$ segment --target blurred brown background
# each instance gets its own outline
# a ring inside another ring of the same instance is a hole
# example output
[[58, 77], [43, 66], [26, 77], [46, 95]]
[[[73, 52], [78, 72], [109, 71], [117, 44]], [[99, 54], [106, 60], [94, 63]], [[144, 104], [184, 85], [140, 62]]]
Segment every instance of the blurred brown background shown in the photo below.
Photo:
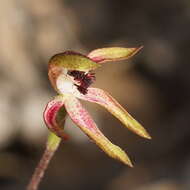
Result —
[[126, 129], [114, 118], [107, 112], [98, 106], [84, 103], [100, 128], [112, 141], [126, 150], [133, 161], [135, 167], [132, 169], [108, 157], [93, 144], [88, 139], [69, 119], [67, 123], [66, 130], [71, 137], [70, 141], [61, 145], [50, 165], [40, 187], [45, 190], [139, 190], [190, 190], [190, 184], [190, 101], [189, 97], [190, 93], [189, 51], [190, 45], [190, 0], [167, 0], [163, 1], [153, 0], [142, 1], [122, 0], [98, 0], [94, 1], [84, 0], [1, 0], [0, 11], [0, 155], [0, 190], [24, 190], [43, 151], [48, 131], [43, 122], [42, 115], [46, 103], [56, 94], [50, 85], [47, 75], [47, 62], [53, 54], [70, 49], [84, 53], [99, 47], [118, 46], [125, 46], [129, 47], [144, 45], [143, 50], [130, 60], [118, 63], [106, 64], [97, 71], [97, 80], [94, 85], [108, 91], [139, 121], [143, 124], [153, 137], [151, 141], [145, 140], [133, 134]]

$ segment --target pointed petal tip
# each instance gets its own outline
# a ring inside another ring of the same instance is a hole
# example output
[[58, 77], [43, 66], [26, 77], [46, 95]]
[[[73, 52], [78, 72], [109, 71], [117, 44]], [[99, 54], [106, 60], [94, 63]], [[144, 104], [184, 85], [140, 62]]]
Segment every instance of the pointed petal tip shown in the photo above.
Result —
[[120, 148], [120, 147], [111, 143], [110, 145], [110, 149], [106, 151], [107, 154], [113, 158], [114, 158], [119, 161], [126, 165], [130, 166], [128, 167], [133, 167], [133, 165], [127, 153]]
[[119, 147], [114, 145], [112, 145], [112, 149], [113, 147], [114, 146], [115, 146], [114, 150], [113, 148], [111, 152], [108, 150], [109, 151], [105, 151], [109, 156], [113, 158], [126, 165], [127, 165], [132, 168], [133, 166], [133, 165], [130, 159], [125, 151], [124, 151]]
[[150, 136], [145, 139], [152, 140], [152, 137]]
[[131, 125], [127, 125], [124, 123], [126, 127], [129, 127], [127, 128], [136, 134], [146, 139], [151, 139], [151, 137], [144, 127], [134, 119], [132, 117], [132, 121]]
[[134, 167], [131, 161], [130, 163], [126, 164], [130, 167], [133, 168]]
[[130, 159], [128, 157], [127, 159], [122, 161], [125, 165], [127, 165], [132, 168], [134, 167]]
[[140, 136], [146, 139], [147, 139], [151, 140], [152, 138], [146, 130], [144, 130], [142, 134], [139, 134]]
[[148, 134], [145, 138], [149, 140], [151, 140], [153, 138]]

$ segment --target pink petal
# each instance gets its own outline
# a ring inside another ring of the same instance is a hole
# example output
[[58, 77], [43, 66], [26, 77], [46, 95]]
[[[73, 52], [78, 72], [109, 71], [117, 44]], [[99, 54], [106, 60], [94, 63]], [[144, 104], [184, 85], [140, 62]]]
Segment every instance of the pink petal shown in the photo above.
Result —
[[73, 96], [71, 96], [65, 100], [65, 107], [73, 122], [88, 136], [106, 153], [110, 156], [121, 161], [122, 162], [129, 165], [130, 166], [132, 166], [132, 164], [127, 155], [121, 148], [111, 143], [101, 132], [97, 127], [95, 123], [89, 114], [82, 106], [78, 100]]
[[124, 109], [117, 101], [106, 92], [100, 89], [96, 88], [88, 88], [88, 91], [86, 95], [82, 95], [82, 93], [78, 98], [99, 104], [105, 108], [117, 118], [129, 129], [139, 135], [145, 138], [149, 139], [151, 138], [147, 131]]
[[142, 49], [142, 46], [136, 48], [132, 48], [114, 47], [104, 48], [96, 49], [90, 52], [88, 55], [89, 58], [98, 63], [101, 63], [110, 62], [124, 60], [128, 59], [134, 55], [141, 49]]
[[58, 97], [51, 101], [47, 104], [43, 115], [44, 119], [45, 122], [50, 131], [51, 131], [57, 135], [65, 140], [69, 139], [68, 138], [68, 136], [64, 133], [63, 128], [64, 130], [64, 123], [66, 115], [66, 112], [64, 106], [64, 99], [59, 97]]

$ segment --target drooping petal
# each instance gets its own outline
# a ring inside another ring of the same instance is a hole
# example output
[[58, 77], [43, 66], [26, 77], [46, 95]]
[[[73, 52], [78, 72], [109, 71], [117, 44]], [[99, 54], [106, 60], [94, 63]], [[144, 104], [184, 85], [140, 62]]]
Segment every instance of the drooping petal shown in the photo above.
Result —
[[81, 95], [77, 97], [91, 102], [92, 102], [96, 103], [104, 107], [117, 118], [129, 129], [135, 133], [145, 138], [150, 139], [152, 139], [151, 138], [147, 131], [143, 128], [141, 124], [136, 121], [118, 102], [106, 92], [103, 90], [96, 88], [88, 88], [88, 91], [86, 95], [79, 94]]
[[88, 57], [92, 59], [94, 61], [98, 63], [102, 63], [116, 61], [124, 60], [128, 59], [138, 52], [141, 48], [142, 50], [142, 46], [135, 48], [124, 48], [120, 47], [102, 48], [91, 51], [88, 55]]
[[58, 96], [58, 97], [54, 99], [47, 104], [43, 115], [44, 119], [45, 122], [50, 131], [54, 133], [65, 140], [69, 139], [68, 138], [68, 137], [64, 132], [64, 124], [66, 116], [66, 111], [64, 107], [64, 103], [65, 99], [63, 96]]
[[101, 132], [97, 127], [95, 123], [89, 114], [82, 106], [78, 100], [73, 96], [69, 96], [65, 101], [65, 107], [73, 122], [88, 136], [106, 153], [111, 157], [121, 161], [122, 162], [132, 167], [132, 164], [126, 153], [119, 147], [111, 143]]

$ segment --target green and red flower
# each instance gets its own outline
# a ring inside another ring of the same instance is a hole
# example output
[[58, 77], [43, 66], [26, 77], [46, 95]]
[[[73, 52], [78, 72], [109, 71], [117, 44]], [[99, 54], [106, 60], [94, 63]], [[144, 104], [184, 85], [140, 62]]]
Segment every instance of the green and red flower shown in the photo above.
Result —
[[140, 50], [142, 48], [126, 48], [115, 47], [111, 48], [104, 48], [95, 50], [91, 52], [86, 56], [72, 51], [67, 51], [63, 53], [57, 54], [52, 57], [49, 62], [48, 75], [52, 85], [59, 95], [48, 103], [44, 112], [44, 119], [47, 126], [51, 132], [52, 132], [62, 139], [68, 138], [64, 132], [64, 123], [66, 115], [69, 115], [73, 122], [91, 139], [106, 153], [113, 158], [117, 159], [126, 164], [132, 167], [132, 164], [126, 153], [119, 147], [111, 143], [101, 132], [87, 111], [81, 104], [79, 100], [80, 99], [99, 104], [106, 109], [123, 123], [128, 129], [145, 138], [149, 139], [151, 138], [145, 129], [109, 94], [103, 90], [98, 88], [91, 88], [90, 85], [94, 82], [95, 78], [94, 70], [100, 67], [102, 63], [128, 59]]

